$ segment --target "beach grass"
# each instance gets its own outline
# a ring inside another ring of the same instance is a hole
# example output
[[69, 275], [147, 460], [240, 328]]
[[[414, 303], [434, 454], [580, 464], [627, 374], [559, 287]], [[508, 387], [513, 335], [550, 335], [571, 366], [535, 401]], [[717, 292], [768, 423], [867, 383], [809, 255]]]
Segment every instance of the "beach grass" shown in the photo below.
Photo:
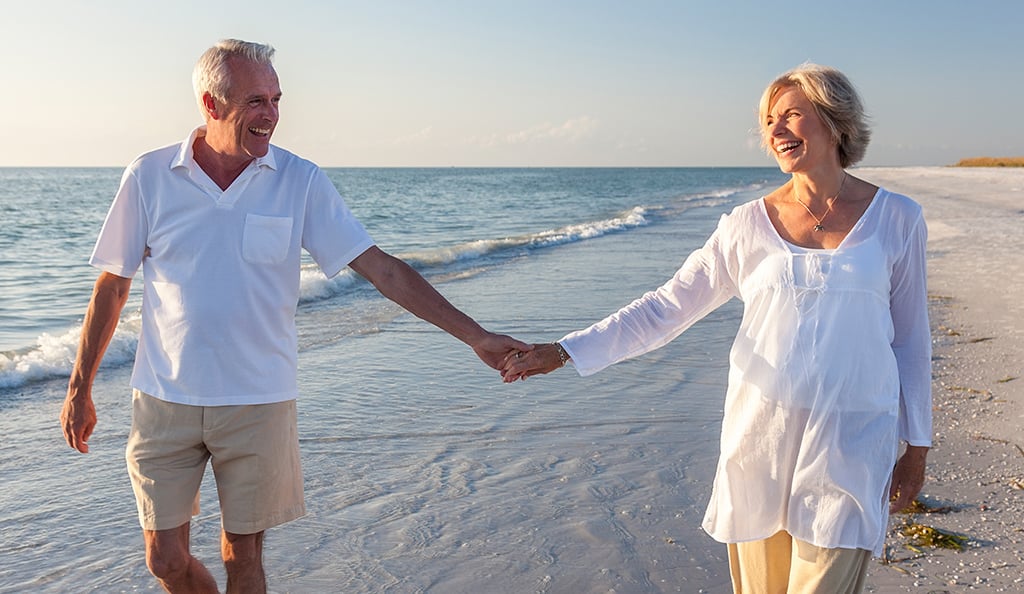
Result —
[[1024, 167], [1024, 157], [974, 157], [962, 159], [953, 166], [957, 167]]

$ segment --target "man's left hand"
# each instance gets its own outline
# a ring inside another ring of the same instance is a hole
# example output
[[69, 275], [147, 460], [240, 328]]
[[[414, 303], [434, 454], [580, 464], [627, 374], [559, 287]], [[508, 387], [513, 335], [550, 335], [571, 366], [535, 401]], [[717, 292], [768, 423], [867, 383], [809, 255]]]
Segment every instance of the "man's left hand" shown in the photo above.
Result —
[[529, 351], [533, 349], [532, 345], [520, 341], [506, 335], [501, 335], [488, 332], [486, 336], [473, 346], [473, 350], [484, 363], [493, 369], [500, 370], [509, 353], [515, 351]]

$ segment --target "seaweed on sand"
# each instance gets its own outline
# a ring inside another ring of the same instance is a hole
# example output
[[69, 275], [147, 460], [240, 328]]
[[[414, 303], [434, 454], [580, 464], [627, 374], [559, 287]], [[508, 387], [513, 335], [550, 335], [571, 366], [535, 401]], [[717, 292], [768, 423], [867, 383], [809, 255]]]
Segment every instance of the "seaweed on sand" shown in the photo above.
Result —
[[919, 523], [909, 520], [901, 530], [902, 534], [910, 539], [908, 546], [915, 550], [913, 547], [928, 547], [950, 549], [959, 551], [963, 549], [965, 544], [969, 542], [969, 537]]

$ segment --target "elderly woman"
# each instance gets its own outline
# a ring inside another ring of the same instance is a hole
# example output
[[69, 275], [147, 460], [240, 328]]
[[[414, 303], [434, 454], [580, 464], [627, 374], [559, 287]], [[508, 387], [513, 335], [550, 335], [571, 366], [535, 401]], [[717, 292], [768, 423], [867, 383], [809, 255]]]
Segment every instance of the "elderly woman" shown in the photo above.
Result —
[[736, 207], [669, 281], [596, 324], [507, 359], [502, 373], [506, 383], [556, 369], [571, 361], [581, 375], [592, 374], [612, 364], [657, 349], [734, 296], [745, 304], [741, 325], [731, 350], [719, 463], [703, 527], [714, 538], [727, 544], [734, 592], [861, 592], [871, 555], [882, 551], [889, 512], [910, 504], [923, 485], [926, 454], [931, 440], [930, 341], [926, 296], [925, 259], [926, 227], [917, 203], [850, 175], [846, 169], [862, 159], [870, 136], [859, 97], [846, 76], [834, 69], [807, 63], [777, 78], [764, 91], [759, 110], [762, 144], [791, 180], [762, 198]]

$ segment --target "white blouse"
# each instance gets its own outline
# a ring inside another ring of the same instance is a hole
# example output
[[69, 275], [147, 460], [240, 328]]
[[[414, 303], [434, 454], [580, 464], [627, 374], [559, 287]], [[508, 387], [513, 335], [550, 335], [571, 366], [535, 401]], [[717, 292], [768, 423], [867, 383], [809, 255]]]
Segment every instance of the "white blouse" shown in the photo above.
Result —
[[742, 324], [732, 346], [717, 473], [703, 528], [720, 542], [742, 542], [767, 538], [780, 530], [818, 546], [882, 550], [888, 515], [888, 489], [900, 439], [917, 446], [931, 446], [931, 347], [927, 308], [925, 252], [926, 230], [920, 206], [905, 196], [879, 189], [865, 213], [836, 250], [812, 250], [794, 247], [782, 239], [768, 217], [763, 199], [741, 205], [723, 217], [704, 247], [692, 253], [671, 280], [603, 320], [560, 340], [581, 375], [590, 375], [614, 363], [661, 347], [734, 296], [744, 301]]

